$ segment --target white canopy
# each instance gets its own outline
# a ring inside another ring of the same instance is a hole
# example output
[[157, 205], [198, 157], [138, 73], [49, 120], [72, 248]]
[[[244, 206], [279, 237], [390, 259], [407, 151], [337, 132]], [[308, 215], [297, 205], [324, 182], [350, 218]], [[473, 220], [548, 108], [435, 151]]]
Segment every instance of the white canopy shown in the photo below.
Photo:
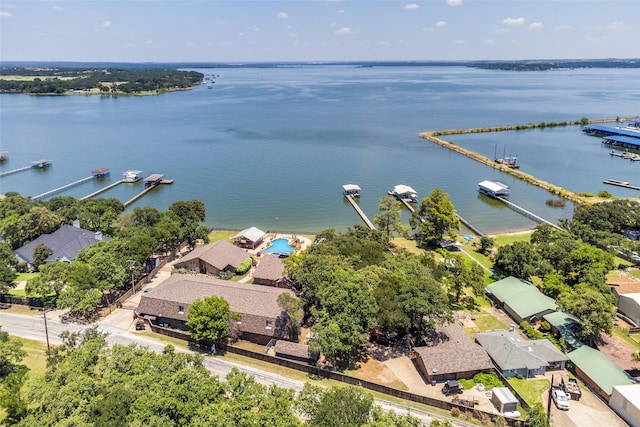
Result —
[[407, 193], [411, 194], [415, 194], [417, 193], [414, 189], [409, 186], [400, 184], [401, 185], [396, 185], [393, 190], [393, 193], [398, 195], [403, 194], [407, 194]]
[[265, 232], [255, 227], [251, 227], [241, 231], [233, 237], [233, 239], [242, 238], [249, 240], [253, 242], [256, 242], [260, 240], [265, 236]]

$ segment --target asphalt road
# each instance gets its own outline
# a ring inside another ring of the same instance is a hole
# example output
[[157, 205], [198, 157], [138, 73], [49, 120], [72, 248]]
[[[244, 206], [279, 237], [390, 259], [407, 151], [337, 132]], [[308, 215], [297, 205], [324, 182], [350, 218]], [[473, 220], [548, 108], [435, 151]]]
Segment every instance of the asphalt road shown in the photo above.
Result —
[[[264, 385], [275, 385], [279, 387], [300, 391], [305, 383], [262, 370], [209, 356], [204, 356], [204, 366], [214, 375], [223, 377], [234, 368], [255, 377], [256, 381]], [[13, 335], [42, 342], [46, 341], [45, 324], [42, 314], [38, 316], [29, 316], [0, 312], [0, 325], [3, 331]], [[127, 330], [108, 325], [98, 324], [99, 331], [108, 333], [107, 342], [111, 344], [129, 345], [133, 343], [147, 347], [149, 350], [160, 353], [166, 345], [132, 333]], [[375, 399], [376, 404], [388, 411], [393, 411], [399, 414], [409, 414], [420, 419], [426, 426], [434, 419], [443, 420], [442, 416], [402, 405], [381, 399]], [[48, 339], [51, 345], [57, 345], [63, 343], [58, 336], [65, 331], [80, 332], [94, 325], [62, 324], [57, 318], [49, 316], [47, 320]], [[476, 425], [453, 418], [447, 418], [456, 426], [472, 427]], [[189, 350], [176, 349], [176, 351], [187, 351]]]

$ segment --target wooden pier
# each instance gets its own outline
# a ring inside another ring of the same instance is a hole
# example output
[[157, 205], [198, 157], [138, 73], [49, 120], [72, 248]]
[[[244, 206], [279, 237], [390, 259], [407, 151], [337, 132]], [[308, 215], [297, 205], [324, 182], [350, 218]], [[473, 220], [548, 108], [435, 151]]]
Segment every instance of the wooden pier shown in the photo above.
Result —
[[91, 198], [96, 196], [120, 184], [125, 182], [125, 179], [120, 179], [122, 180], [117, 181], [102, 188], [94, 192], [79, 199], [79, 200], [83, 200]]
[[352, 196], [347, 194], [345, 197], [351, 204], [363, 221], [371, 230], [376, 230], [375, 226], [368, 218], [355, 201]]
[[32, 169], [32, 167], [31, 165], [27, 165], [22, 167], [7, 171], [0, 173], [0, 178], [3, 177], [20, 172]]
[[72, 187], [76, 186], [94, 179], [93, 175], [86, 177], [81, 179], [65, 185], [46, 192], [32, 197], [31, 198], [32, 201], [39, 200], [50, 196], [57, 193], [65, 190]]
[[558, 230], [565, 231], [561, 227], [537, 215], [536, 215], [529, 211], [502, 197], [496, 197], [495, 199], [503, 202], [510, 208], [515, 211], [525, 216], [534, 221], [539, 223], [543, 223], [549, 225]]
[[640, 190], [640, 186], [631, 185], [629, 182], [616, 180], [612, 179], [609, 179], [602, 182], [605, 184], [612, 185], [624, 188], [635, 190]]
[[166, 185], [173, 184], [174, 180], [172, 179], [163, 179], [163, 174], [153, 174], [146, 178], [145, 179], [145, 189], [130, 199], [126, 201], [123, 205], [125, 208], [134, 202], [159, 185], [164, 184]]

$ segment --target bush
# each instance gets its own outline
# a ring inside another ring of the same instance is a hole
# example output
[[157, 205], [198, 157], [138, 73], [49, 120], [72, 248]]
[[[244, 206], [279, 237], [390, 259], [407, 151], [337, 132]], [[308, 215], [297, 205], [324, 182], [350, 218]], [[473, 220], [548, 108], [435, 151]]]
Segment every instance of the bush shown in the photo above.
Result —
[[482, 383], [486, 390], [490, 390], [495, 387], [503, 387], [504, 385], [500, 379], [496, 374], [492, 373], [477, 373], [473, 378], [474, 384]]
[[252, 264], [252, 258], [248, 258], [244, 261], [237, 267], [236, 272], [237, 275], [242, 275], [246, 273], [251, 268]]
[[457, 418], [460, 416], [460, 410], [457, 408], [455, 407], [451, 409], [451, 416]]
[[189, 273], [188, 269], [184, 268], [174, 268], [171, 272], [171, 274], [187, 274]]
[[605, 190], [601, 190], [597, 195], [599, 196], [597, 197], [609, 199], [614, 198], [614, 197], [612, 194]]
[[525, 379], [523, 375], [519, 374], [518, 374], [514, 377], [519, 380], [523, 380]]

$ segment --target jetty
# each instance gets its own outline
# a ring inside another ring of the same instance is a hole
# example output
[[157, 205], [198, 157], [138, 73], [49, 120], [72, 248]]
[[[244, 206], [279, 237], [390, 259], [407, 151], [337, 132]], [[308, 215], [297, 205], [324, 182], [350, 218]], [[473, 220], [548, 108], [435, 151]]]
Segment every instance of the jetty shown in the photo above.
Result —
[[[159, 185], [164, 184], [172, 184], [174, 181], [171, 179], [163, 179], [163, 174], [153, 174], [148, 177], [144, 179], [145, 185], [145, 189], [130, 199], [123, 203], [123, 207], [127, 207], [134, 202]], [[126, 177], [125, 179], [122, 181], [126, 181]]]
[[[28, 165], [17, 168], [7, 171], [0, 173], [0, 178], [10, 175], [28, 170], [35, 168], [36, 169], [43, 169], [48, 167], [52, 165], [52, 163], [50, 160], [43, 159], [37, 160], [32, 162]], [[5, 158], [2, 160], [6, 160], [9, 152], [0, 152], [1, 153], [5, 153]]]
[[629, 182], [612, 179], [608, 179], [603, 181], [604, 184], [612, 185], [629, 189], [636, 190], [640, 190], [640, 186], [631, 185]]
[[38, 195], [31, 197], [31, 201], [39, 200], [48, 197], [52, 195], [70, 188], [84, 183], [94, 179], [93, 175], [89, 176], [70, 183], [54, 189]]
[[360, 187], [354, 184], [348, 184], [343, 186], [343, 194], [366, 225], [372, 230], [376, 230], [375, 226], [372, 222], [366, 215], [359, 206], [354, 199], [354, 197], [360, 197]]
[[512, 202], [501, 196], [499, 196], [494, 199], [501, 201], [506, 204], [509, 208], [536, 222], [541, 224], [543, 223], [548, 225], [560, 231], [565, 231], [561, 227], [527, 210]]
[[94, 192], [79, 199], [79, 200], [83, 200], [91, 198], [96, 196], [110, 189], [115, 187], [120, 184], [126, 182], [125, 179], [121, 179], [102, 188]]

